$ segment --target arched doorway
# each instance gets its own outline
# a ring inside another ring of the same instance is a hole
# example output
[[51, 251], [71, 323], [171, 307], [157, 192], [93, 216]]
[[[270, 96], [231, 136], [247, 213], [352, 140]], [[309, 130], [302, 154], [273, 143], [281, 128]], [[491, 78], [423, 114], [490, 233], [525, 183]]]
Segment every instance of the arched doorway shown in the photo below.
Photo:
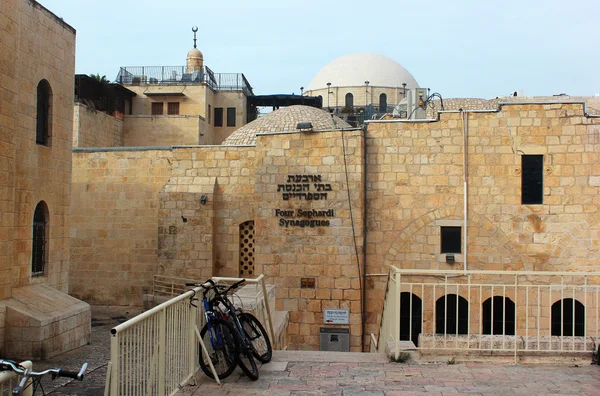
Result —
[[411, 340], [417, 347], [419, 335], [422, 331], [421, 325], [422, 319], [422, 300], [414, 294], [407, 292], [402, 292], [400, 298], [400, 340], [406, 341]]
[[468, 318], [469, 312], [468, 303], [466, 299], [455, 294], [447, 294], [449, 295], [440, 297], [436, 302], [436, 334], [468, 334]]
[[501, 296], [493, 296], [484, 301], [482, 308], [483, 334], [503, 335], [515, 335], [515, 303], [507, 297], [505, 299]]
[[570, 298], [567, 298], [553, 303], [551, 311], [551, 336], [585, 336], [585, 308], [583, 304], [577, 300]]

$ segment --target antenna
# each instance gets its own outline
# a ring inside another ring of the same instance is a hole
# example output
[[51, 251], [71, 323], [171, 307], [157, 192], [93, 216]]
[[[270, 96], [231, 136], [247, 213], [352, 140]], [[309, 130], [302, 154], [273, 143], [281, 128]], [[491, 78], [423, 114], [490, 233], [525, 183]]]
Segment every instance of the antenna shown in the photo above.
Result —
[[193, 26], [192, 29], [193, 34], [194, 32], [194, 40], [193, 38], [194, 44], [194, 49], [198, 48], [197, 47], [196, 42], [197, 39], [196, 38], [196, 32], [198, 31], [198, 27], [197, 26]]

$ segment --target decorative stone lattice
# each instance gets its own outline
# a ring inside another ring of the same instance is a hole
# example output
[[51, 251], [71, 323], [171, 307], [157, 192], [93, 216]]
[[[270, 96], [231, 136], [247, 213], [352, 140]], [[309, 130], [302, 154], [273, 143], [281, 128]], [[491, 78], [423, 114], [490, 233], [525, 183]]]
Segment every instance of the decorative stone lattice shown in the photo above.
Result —
[[254, 245], [254, 220], [250, 220], [239, 225], [240, 237], [240, 256], [239, 254], [240, 259], [239, 276], [248, 276], [254, 274], [254, 254], [255, 250]]

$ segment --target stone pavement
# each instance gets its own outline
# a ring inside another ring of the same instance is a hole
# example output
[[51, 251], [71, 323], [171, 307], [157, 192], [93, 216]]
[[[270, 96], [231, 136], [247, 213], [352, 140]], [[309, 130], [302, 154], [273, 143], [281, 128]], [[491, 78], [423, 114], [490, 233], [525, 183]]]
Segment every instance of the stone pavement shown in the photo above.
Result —
[[[427, 364], [408, 364], [390, 363], [382, 356], [375, 354], [308, 352], [304, 351], [275, 351], [273, 361], [260, 367], [260, 380], [251, 381], [238, 369], [219, 386], [200, 371], [196, 376], [195, 384], [186, 386], [179, 392], [177, 396], [222, 395], [334, 395], [351, 396], [358, 395], [371, 396], [420, 395], [545, 395], [549, 394], [574, 395], [600, 395], [600, 366], [593, 366], [586, 363], [578, 365], [523, 365], [471, 363], [449, 365], [445, 363]], [[110, 357], [110, 337], [109, 330], [134, 314], [129, 312], [121, 316], [113, 314], [101, 316], [94, 314], [91, 344], [43, 362], [34, 362], [35, 371], [50, 367], [60, 367], [72, 370], [78, 369], [84, 361], [89, 363], [88, 373], [82, 382], [61, 378], [45, 382], [44, 388], [54, 396], [80, 395], [103, 396], [107, 364]]]
[[286, 352], [277, 351], [272, 362], [261, 367], [259, 381], [249, 381], [238, 369], [219, 386], [201, 374], [197, 375], [198, 385], [185, 387], [177, 396], [222, 395], [267, 395], [271, 396], [304, 395], [380, 396], [421, 395], [558, 395], [600, 395], [600, 366], [577, 366], [513, 365], [473, 363], [461, 364], [410, 364], [388, 363], [374, 356], [375, 360], [362, 359], [353, 354], [322, 359], [318, 353], [290, 351]]

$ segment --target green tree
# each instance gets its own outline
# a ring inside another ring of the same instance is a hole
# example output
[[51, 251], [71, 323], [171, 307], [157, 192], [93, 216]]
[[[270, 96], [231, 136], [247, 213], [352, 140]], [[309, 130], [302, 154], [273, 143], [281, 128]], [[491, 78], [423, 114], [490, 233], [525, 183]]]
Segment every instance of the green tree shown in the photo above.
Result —
[[93, 74], [89, 76], [91, 77], [91, 78], [102, 83], [110, 83], [110, 82], [105, 75], [100, 76], [100, 74]]

